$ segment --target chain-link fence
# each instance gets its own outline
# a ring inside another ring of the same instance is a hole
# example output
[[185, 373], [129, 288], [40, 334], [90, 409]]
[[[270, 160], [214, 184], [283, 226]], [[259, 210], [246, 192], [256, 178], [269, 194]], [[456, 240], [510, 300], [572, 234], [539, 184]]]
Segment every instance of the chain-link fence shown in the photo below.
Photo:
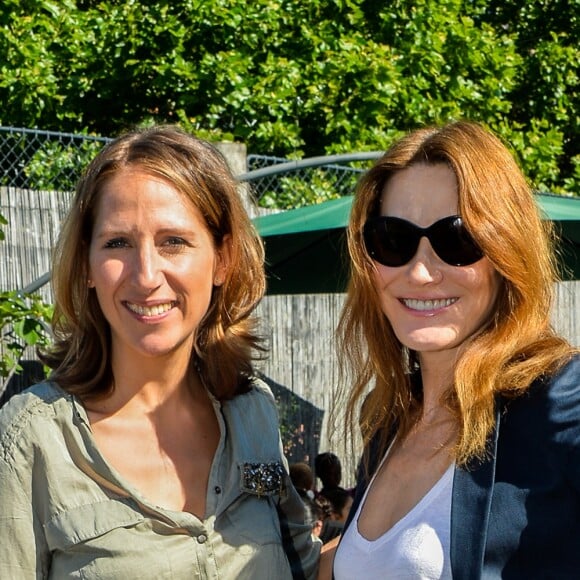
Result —
[[[47, 191], [73, 191], [83, 169], [110, 138], [12, 127], [0, 127], [0, 186]], [[369, 161], [377, 156], [372, 153], [350, 161], [327, 163], [320, 157], [316, 165], [304, 164], [300, 161], [293, 162], [284, 158], [252, 154], [247, 156], [247, 173], [240, 177], [242, 181], [251, 182], [251, 191], [256, 202], [263, 207], [285, 209], [315, 203], [351, 194], [361, 173], [369, 166]], [[260, 171], [265, 168], [275, 168], [265, 175]], [[346, 156], [333, 156], [339, 158]]]
[[[302, 160], [294, 162], [295, 167], [291, 167], [293, 162], [284, 158], [256, 155], [248, 155], [248, 167], [253, 196], [260, 206], [268, 208], [289, 209], [314, 204], [352, 194], [360, 176], [369, 166], [369, 161], [377, 157], [376, 153], [372, 152], [367, 154], [360, 154], [356, 157], [343, 155], [316, 158], [316, 164], [304, 164]], [[260, 170], [268, 167], [274, 170], [267, 175], [260, 176]], [[329, 162], [337, 158], [340, 162]]]
[[111, 139], [93, 136], [8, 127], [0, 127], [0, 185], [25, 189], [57, 191], [73, 191], [82, 170], [103, 145]]

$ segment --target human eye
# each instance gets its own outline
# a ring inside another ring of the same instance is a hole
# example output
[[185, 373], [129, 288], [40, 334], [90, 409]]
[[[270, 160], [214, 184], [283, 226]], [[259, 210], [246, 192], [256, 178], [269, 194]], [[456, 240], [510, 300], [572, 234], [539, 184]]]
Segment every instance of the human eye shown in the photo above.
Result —
[[168, 237], [164, 244], [171, 247], [177, 247], [181, 246], [188, 245], [185, 239], [181, 237], [175, 236], [170, 236], [172, 237]]
[[163, 239], [160, 245], [160, 251], [161, 251], [169, 255], [179, 254], [187, 250], [191, 245], [186, 238], [180, 236], [174, 235], [169, 235]]
[[115, 238], [113, 238], [105, 241], [104, 246], [104, 248], [109, 249], [115, 249], [128, 247], [128, 243], [126, 239], [119, 237]]

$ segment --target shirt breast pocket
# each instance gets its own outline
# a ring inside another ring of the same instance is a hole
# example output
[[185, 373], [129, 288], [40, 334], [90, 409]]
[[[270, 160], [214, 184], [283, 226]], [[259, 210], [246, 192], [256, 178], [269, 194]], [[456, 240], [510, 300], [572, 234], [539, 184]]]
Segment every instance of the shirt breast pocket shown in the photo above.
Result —
[[50, 578], [64, 578], [73, 577], [89, 579], [98, 578], [133, 578], [137, 572], [139, 578], [170, 578], [170, 566], [161, 552], [152, 565], [149, 558], [143, 556], [148, 553], [148, 543], [153, 550], [155, 535], [151, 530], [151, 524], [136, 507], [132, 507], [128, 501], [122, 500], [107, 500], [79, 506], [53, 516], [45, 526], [46, 539], [52, 555], [50, 571]]
[[244, 463], [239, 465], [240, 477], [240, 494], [236, 501], [227, 509], [225, 515], [230, 523], [229, 528], [233, 532], [232, 540], [243, 544], [264, 545], [281, 543], [281, 537], [276, 504], [279, 498], [280, 494], [284, 492], [284, 469], [280, 461], [261, 463]]
[[231, 523], [235, 535], [245, 542], [249, 542], [256, 545], [281, 544], [281, 536], [278, 516], [275, 505], [276, 499], [268, 496], [258, 497], [252, 494], [244, 494], [227, 510], [226, 514]]

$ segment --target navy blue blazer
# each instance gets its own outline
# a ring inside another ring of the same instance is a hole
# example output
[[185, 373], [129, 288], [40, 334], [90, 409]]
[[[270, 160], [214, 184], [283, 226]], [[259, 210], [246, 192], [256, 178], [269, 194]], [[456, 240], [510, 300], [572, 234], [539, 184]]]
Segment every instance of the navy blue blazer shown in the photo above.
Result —
[[[454, 475], [451, 514], [451, 567], [454, 580], [471, 580], [499, 578], [525, 580], [580, 579], [580, 356], [576, 356], [554, 376], [536, 381], [526, 394], [515, 399], [498, 401], [496, 426], [489, 440], [489, 458], [467, 469], [456, 468]], [[360, 468], [355, 497], [345, 528], [349, 525], [368, 484], [368, 479]], [[378, 442], [376, 438], [369, 447], [369, 472], [373, 473], [381, 459], [375, 451]]]

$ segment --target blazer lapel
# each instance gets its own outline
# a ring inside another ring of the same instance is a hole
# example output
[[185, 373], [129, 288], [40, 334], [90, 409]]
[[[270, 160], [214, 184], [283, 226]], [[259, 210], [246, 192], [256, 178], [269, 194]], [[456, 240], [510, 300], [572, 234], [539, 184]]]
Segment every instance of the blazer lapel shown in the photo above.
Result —
[[479, 464], [469, 469], [456, 468], [454, 476], [451, 515], [451, 534], [450, 543], [452, 575], [454, 580], [479, 580], [482, 575], [486, 541], [496, 463], [497, 443], [500, 425], [499, 420], [499, 404], [496, 411], [496, 420], [494, 430], [490, 435], [489, 442], [489, 457]]

